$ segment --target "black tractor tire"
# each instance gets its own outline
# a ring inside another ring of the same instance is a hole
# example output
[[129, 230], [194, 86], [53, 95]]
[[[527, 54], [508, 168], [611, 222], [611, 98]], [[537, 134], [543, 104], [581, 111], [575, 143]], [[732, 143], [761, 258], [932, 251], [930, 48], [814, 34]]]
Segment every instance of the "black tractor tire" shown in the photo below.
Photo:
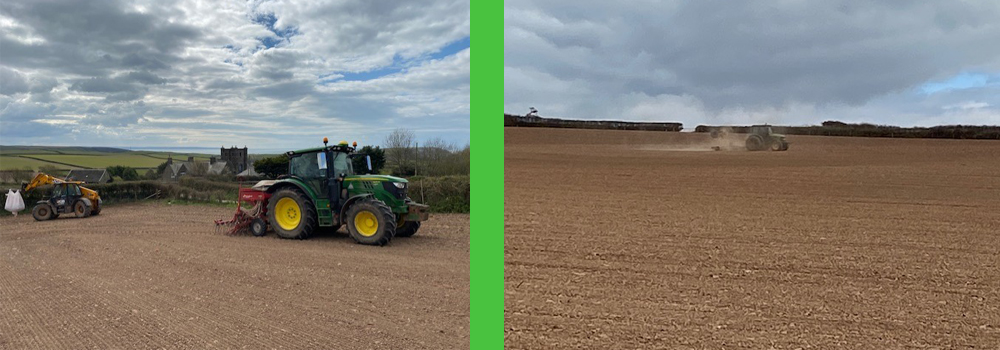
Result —
[[782, 141], [781, 144], [780, 151], [787, 151], [789, 147], [789, 145], [786, 141]]
[[46, 203], [37, 204], [33, 207], [32, 212], [33, 218], [37, 221], [43, 221], [53, 219], [53, 215], [55, 211], [51, 205]]
[[404, 221], [403, 224], [397, 227], [395, 237], [410, 237], [416, 234], [419, 229], [421, 225], [421, 221]]
[[80, 218], [84, 218], [89, 217], [92, 213], [92, 209], [90, 205], [86, 201], [82, 200], [77, 200], [73, 205], [73, 212], [76, 216]]
[[[395, 235], [396, 231], [396, 219], [390, 208], [384, 203], [374, 198], [364, 198], [353, 203], [347, 210], [345, 214], [347, 230], [352, 238], [359, 244], [374, 245], [382, 246], [388, 244]], [[359, 216], [363, 217], [364, 222], [355, 222]], [[362, 231], [366, 228], [372, 230], [366, 233]]]
[[91, 215], [94, 216], [99, 215], [100, 213], [103, 208], [103, 204], [99, 201], [98, 205], [92, 208]]
[[[268, 201], [268, 220], [270, 226], [279, 237], [287, 239], [306, 239], [312, 235], [318, 223], [316, 209], [312, 202], [306, 195], [296, 188], [289, 187], [278, 190], [272, 195]], [[288, 230], [279, 225], [276, 216], [277, 214], [276, 207], [279, 201], [284, 198], [290, 198], [298, 205], [300, 218], [297, 226], [292, 229]]]
[[763, 140], [760, 136], [756, 135], [752, 135], [747, 138], [746, 143], [746, 149], [749, 151], [757, 151], [763, 149], [764, 144]]
[[258, 218], [253, 219], [250, 225], [250, 230], [253, 236], [260, 237], [265, 236], [268, 227], [267, 222], [263, 219], [258, 217]]

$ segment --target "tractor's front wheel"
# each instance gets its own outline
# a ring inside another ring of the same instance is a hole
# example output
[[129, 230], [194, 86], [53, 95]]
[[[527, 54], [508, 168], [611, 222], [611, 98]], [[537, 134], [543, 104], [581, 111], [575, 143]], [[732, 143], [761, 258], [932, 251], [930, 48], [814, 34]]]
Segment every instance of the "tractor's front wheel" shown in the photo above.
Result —
[[49, 220], [53, 218], [54, 211], [52, 206], [46, 203], [38, 204], [33, 208], [32, 213], [33, 218], [38, 221], [42, 221]]
[[371, 245], [385, 245], [392, 239], [396, 232], [396, 226], [395, 217], [390, 209], [385, 203], [373, 198], [367, 198], [356, 201], [346, 212], [346, 224], [349, 234], [357, 243]]
[[92, 212], [92, 208], [88, 203], [83, 200], [77, 200], [73, 206], [73, 210], [77, 217], [84, 218], [89, 217]]
[[397, 220], [397, 227], [395, 235], [397, 237], [410, 237], [414, 235], [419, 229], [421, 225], [421, 221], [405, 221], [405, 214], [400, 216], [399, 220]]
[[771, 151], [782, 151], [783, 146], [783, 142], [781, 141], [773, 141], [770, 147]]
[[309, 237], [315, 229], [317, 222], [317, 216], [315, 208], [306, 195], [297, 189], [287, 188], [276, 191], [269, 200], [268, 207], [268, 218], [271, 226], [279, 237], [289, 239], [304, 239]]

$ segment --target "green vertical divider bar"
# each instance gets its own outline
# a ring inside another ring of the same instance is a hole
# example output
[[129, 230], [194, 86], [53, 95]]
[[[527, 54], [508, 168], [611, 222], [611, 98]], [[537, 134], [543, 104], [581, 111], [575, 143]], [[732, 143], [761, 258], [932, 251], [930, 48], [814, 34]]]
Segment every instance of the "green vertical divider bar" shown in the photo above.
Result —
[[503, 109], [503, 2], [494, 0], [470, 1], [471, 21], [470, 48], [471, 68], [470, 97], [471, 179], [470, 275], [470, 345], [472, 349], [504, 349], [504, 239], [504, 217], [503, 122], [499, 112]]

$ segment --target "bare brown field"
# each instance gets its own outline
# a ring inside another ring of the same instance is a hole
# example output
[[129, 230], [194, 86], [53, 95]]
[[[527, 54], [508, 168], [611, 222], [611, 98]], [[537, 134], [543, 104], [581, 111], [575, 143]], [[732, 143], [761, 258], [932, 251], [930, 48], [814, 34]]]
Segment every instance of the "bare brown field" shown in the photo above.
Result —
[[108, 207], [98, 216], [84, 219], [66, 218], [37, 223], [28, 215], [0, 219], [0, 349], [144, 349], [148, 348], [209, 349], [263, 348], [272, 349], [460, 349], [469, 347], [468, 215], [435, 214], [413, 238], [396, 238], [386, 247], [356, 245], [343, 231], [324, 233], [304, 241], [278, 239], [271, 233], [268, 237], [228, 236], [214, 233], [212, 219], [231, 217], [234, 209], [216, 207], [140, 204]]
[[511, 349], [630, 349], [634, 348], [695, 349], [791, 349], [1000, 348], [1000, 141], [985, 141], [789, 136], [789, 152], [682, 152], [671, 149], [698, 149], [710, 138], [705, 134], [524, 128], [505, 129], [506, 346]]

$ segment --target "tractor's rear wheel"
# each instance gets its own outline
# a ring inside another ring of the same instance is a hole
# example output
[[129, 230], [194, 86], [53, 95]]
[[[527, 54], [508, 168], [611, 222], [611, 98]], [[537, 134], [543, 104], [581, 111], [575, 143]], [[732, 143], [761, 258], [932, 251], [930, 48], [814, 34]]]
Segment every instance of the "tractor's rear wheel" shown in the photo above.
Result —
[[296, 189], [290, 188], [285, 188], [275, 192], [275, 194], [269, 199], [268, 208], [268, 217], [270, 225], [279, 237], [289, 239], [304, 239], [311, 236], [317, 224], [317, 214], [314, 206], [305, 194]]
[[763, 142], [762, 138], [756, 135], [751, 135], [746, 141], [746, 149], [749, 151], [756, 151], [761, 150], [763, 146]]
[[388, 206], [384, 203], [374, 198], [366, 198], [359, 200], [350, 206], [346, 213], [346, 224], [349, 234], [357, 243], [371, 245], [385, 245], [392, 239], [396, 232], [396, 226], [395, 217]]
[[51, 205], [47, 204], [37, 204], [32, 211], [32, 215], [35, 220], [39, 221], [43, 221], [48, 220], [53, 218], [54, 211]]
[[84, 218], [88, 217], [92, 214], [91, 206], [83, 200], [77, 200], [73, 205], [73, 210], [77, 217]]

